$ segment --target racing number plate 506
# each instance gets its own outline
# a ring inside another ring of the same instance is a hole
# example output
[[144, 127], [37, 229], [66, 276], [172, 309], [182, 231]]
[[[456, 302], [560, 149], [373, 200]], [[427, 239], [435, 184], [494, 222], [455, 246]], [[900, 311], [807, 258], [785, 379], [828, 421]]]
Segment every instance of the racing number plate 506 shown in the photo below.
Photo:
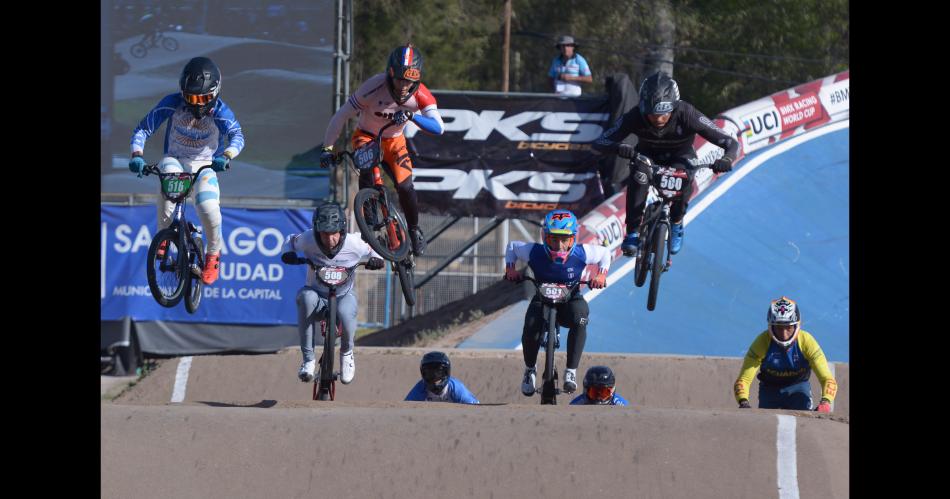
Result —
[[360, 170], [364, 170], [372, 168], [377, 162], [378, 151], [379, 151], [377, 143], [374, 140], [355, 150], [354, 156], [356, 167]]

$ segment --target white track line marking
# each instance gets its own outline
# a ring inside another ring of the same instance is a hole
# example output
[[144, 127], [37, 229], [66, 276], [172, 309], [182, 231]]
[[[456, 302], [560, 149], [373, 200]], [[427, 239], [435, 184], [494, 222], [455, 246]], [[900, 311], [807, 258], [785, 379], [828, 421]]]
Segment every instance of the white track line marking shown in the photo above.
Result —
[[799, 499], [799, 491], [797, 477], [796, 421], [795, 416], [783, 415], [777, 415], [778, 423], [776, 447], [777, 451], [777, 484], [780, 499]]
[[171, 399], [171, 403], [179, 403], [183, 401], [185, 397], [187, 382], [192, 361], [191, 355], [186, 357], [182, 357], [177, 367], [176, 377], [173, 392]]
[[[823, 135], [849, 127], [849, 119], [825, 126], [815, 131], [798, 136], [779, 144], [772, 149], [756, 157], [747, 164], [736, 170], [708, 194], [694, 207], [689, 210], [684, 220], [684, 226], [688, 224], [740, 180], [766, 161], [794, 147]], [[608, 275], [607, 284], [609, 286], [633, 270], [635, 266], [635, 258], [628, 258], [628, 261], [614, 272]], [[589, 303], [607, 288], [602, 288], [589, 291], [583, 295]]]

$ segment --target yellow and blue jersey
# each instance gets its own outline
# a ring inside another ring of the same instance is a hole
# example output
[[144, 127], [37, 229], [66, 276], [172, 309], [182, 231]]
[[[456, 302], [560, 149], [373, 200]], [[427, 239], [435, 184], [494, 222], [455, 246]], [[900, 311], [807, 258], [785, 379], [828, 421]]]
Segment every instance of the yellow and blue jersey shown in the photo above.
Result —
[[809, 380], [813, 369], [816, 374], [822, 387], [822, 397], [833, 402], [837, 389], [837, 384], [829, 369], [825, 356], [814, 336], [804, 330], [800, 330], [795, 342], [786, 349], [774, 341], [767, 330], [756, 337], [745, 356], [739, 376], [734, 385], [734, 394], [737, 402], [749, 398], [749, 389], [757, 371], [760, 383], [770, 386], [782, 387]]

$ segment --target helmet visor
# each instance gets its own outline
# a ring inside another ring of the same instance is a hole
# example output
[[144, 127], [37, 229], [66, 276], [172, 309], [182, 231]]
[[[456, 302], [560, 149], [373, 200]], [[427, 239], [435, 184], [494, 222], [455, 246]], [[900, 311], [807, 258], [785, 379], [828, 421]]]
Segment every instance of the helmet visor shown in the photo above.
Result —
[[435, 384], [439, 384], [448, 378], [448, 370], [446, 366], [438, 364], [440, 365], [427, 365], [422, 368], [422, 375], [423, 379], [426, 383], [431, 385]]
[[613, 394], [614, 388], [604, 385], [592, 385], [587, 388], [586, 393], [587, 397], [592, 401], [603, 402], [609, 401]]
[[213, 100], [215, 96], [215, 93], [201, 94], [190, 94], [182, 92], [182, 96], [186, 103], [193, 105], [203, 105], [207, 104]]

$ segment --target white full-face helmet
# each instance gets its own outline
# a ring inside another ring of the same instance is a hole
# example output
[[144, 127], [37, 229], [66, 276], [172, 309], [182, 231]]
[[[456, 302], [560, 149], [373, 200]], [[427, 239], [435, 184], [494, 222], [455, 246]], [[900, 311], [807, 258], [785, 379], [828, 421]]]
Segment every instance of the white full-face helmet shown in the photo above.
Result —
[[[767, 317], [769, 330], [773, 340], [786, 348], [795, 341], [800, 330], [800, 325], [801, 321], [800, 310], [796, 302], [784, 296], [779, 299], [772, 301], [769, 308]], [[777, 325], [786, 326], [791, 324], [795, 328], [791, 337], [786, 341], [781, 340], [776, 334], [774, 327]]]

